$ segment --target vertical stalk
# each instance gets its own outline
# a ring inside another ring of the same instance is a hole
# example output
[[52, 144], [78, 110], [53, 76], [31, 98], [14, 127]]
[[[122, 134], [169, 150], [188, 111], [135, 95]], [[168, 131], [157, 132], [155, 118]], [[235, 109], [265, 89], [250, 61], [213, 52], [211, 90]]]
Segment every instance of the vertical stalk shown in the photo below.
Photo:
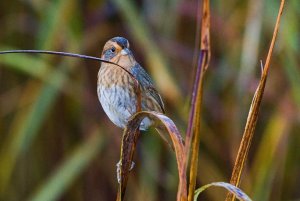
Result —
[[198, 166], [199, 148], [200, 138], [200, 120], [202, 108], [203, 86], [205, 73], [208, 67], [210, 59], [210, 21], [209, 0], [204, 0], [203, 3], [202, 21], [201, 28], [201, 34], [200, 55], [199, 55], [197, 68], [196, 77], [194, 85], [192, 101], [192, 105], [190, 113], [189, 123], [186, 138], [187, 143], [186, 146], [186, 155], [189, 159], [189, 151], [191, 152], [190, 163], [189, 187], [188, 194], [188, 200], [191, 201], [194, 199], [194, 194], [196, 183], [197, 174]]
[[[244, 132], [235, 163], [232, 174], [231, 178], [230, 183], [238, 187], [240, 183], [240, 180], [245, 161], [246, 161], [250, 147], [256, 125], [257, 120], [260, 106], [266, 82], [270, 64], [271, 58], [279, 28], [280, 21], [284, 6], [285, 0], [282, 0], [281, 3], [278, 14], [274, 30], [272, 39], [268, 53], [267, 57], [262, 73], [260, 81], [251, 104], [247, 120]], [[234, 201], [235, 197], [233, 194], [229, 193], [226, 198], [226, 201]]]

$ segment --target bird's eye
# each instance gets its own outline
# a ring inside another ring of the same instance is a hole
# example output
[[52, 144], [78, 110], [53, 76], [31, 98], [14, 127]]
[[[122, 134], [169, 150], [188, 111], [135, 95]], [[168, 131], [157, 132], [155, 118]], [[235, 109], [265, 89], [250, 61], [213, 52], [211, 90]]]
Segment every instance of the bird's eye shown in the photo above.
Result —
[[113, 46], [111, 49], [111, 53], [112, 51], [114, 53], [116, 50], [115, 46], [114, 48]]

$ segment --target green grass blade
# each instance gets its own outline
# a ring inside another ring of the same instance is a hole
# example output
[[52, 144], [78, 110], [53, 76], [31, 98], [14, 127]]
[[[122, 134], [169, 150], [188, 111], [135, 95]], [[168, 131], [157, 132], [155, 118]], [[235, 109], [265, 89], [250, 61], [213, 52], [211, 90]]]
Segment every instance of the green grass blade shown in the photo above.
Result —
[[97, 129], [92, 132], [91, 136], [87, 140], [77, 147], [71, 156], [67, 158], [57, 170], [53, 174], [29, 200], [32, 201], [51, 201], [58, 200], [62, 194], [70, 185], [88, 166], [93, 159], [95, 159], [104, 146], [104, 141], [103, 137], [98, 129]]
[[[55, 86], [45, 83], [34, 83], [31, 81], [23, 91], [29, 95], [36, 97], [36, 101], [27, 108], [18, 112], [11, 126], [11, 131], [4, 143], [5, 147], [2, 148], [0, 155], [0, 195], [5, 197], [4, 193], [8, 187], [9, 181], [17, 161], [22, 152], [26, 151], [33, 141], [42, 125], [59, 94], [59, 90], [67, 81], [67, 76], [64, 75], [68, 72], [68, 64], [64, 61], [59, 65], [57, 65], [57, 69], [51, 72], [47, 72], [47, 76], [51, 82], [55, 83]], [[49, 9], [47, 15], [46, 19], [43, 19], [45, 28], [41, 28], [41, 35], [43, 44], [38, 45], [40, 49], [50, 49], [57, 44], [58, 37], [62, 36], [60, 28], [68, 28], [67, 24], [65, 24], [68, 20], [70, 16], [70, 9], [66, 5], [69, 1], [61, 1], [52, 3], [51, 6], [57, 9]], [[61, 20], [53, 15], [65, 16], [64, 20]], [[47, 21], [50, 21], [56, 18], [51, 25], [47, 24]], [[38, 90], [33, 93], [31, 91], [32, 88], [38, 88]], [[27, 68], [35, 68], [35, 66], [27, 66]], [[43, 31], [48, 33], [44, 35]], [[58, 3], [63, 2], [65, 3]]]
[[[36, 57], [33, 57], [27, 54], [8, 54], [4, 55], [0, 55], [0, 63], [4, 65], [7, 65], [7, 67], [16, 71], [19, 72], [35, 77], [42, 80], [46, 78], [46, 74], [51, 67], [43, 60]], [[1, 52], [2, 51], [7, 50], [12, 50], [17, 48], [11, 47], [0, 47]]]
[[[33, 141], [47, 116], [48, 113], [52, 107], [59, 93], [58, 89], [51, 85], [46, 84], [41, 88], [33, 94], [28, 94], [36, 97], [36, 101], [31, 105], [29, 107], [19, 111], [14, 121], [11, 126], [11, 132], [6, 140], [5, 145], [1, 151], [0, 156], [0, 184], [1, 190], [5, 190], [8, 183], [16, 162], [19, 156], [22, 152], [26, 151]], [[62, 86], [65, 81], [65, 76], [63, 76], [64, 68], [59, 68], [49, 76], [55, 81], [57, 85]], [[31, 89], [32, 87], [27, 88]]]
[[[0, 64], [2, 64], [9, 69], [15, 70], [17, 72], [23, 73], [34, 78], [36, 78], [54, 86], [57, 88], [60, 88], [60, 82], [56, 83], [57, 79], [53, 79], [53, 77], [48, 75], [52, 72], [53, 67], [48, 64], [44, 59], [34, 56], [26, 54], [5, 54], [0, 56]], [[15, 49], [17, 48], [7, 47], [0, 47], [0, 50], [10, 50]], [[62, 74], [58, 75], [61, 76], [65, 76]], [[64, 78], [62, 79], [66, 79], [68, 78]]]
[[[265, 201], [270, 200], [270, 198], [272, 187], [272, 182], [278, 169], [278, 160], [282, 161], [279, 153], [277, 152], [284, 152], [286, 140], [284, 140], [285, 136], [288, 132], [287, 132], [289, 125], [288, 125], [290, 118], [287, 113], [283, 114], [277, 110], [276, 112], [272, 117], [267, 125], [266, 129], [261, 140], [258, 148], [255, 155], [253, 165], [253, 169], [251, 170], [251, 174], [254, 181], [252, 187], [253, 185], [253, 199], [256, 200]], [[282, 105], [281, 103], [280, 111], [283, 111], [286, 105], [284, 101]]]
[[180, 103], [182, 99], [181, 93], [174, 79], [168, 70], [167, 66], [167, 62], [162, 53], [151, 38], [150, 33], [151, 33], [145, 22], [142, 18], [138, 13], [137, 9], [132, 1], [124, 0], [113, 0], [120, 10], [125, 19], [125, 21], [130, 30], [133, 30], [130, 32], [143, 49], [146, 56], [148, 66], [156, 82], [159, 89], [165, 97], [171, 100], [175, 99]]
[[299, 53], [300, 49], [299, 44], [300, 41], [299, 36], [298, 15], [297, 10], [299, 2], [296, 0], [288, 2], [287, 9], [291, 12], [287, 12], [283, 19], [284, 21], [282, 33], [284, 39], [282, 42], [283, 50], [280, 59], [285, 72], [291, 87], [291, 93], [295, 103], [298, 107], [298, 111], [300, 111], [300, 78], [299, 61], [297, 60]]
[[[75, 2], [71, 0], [66, 0], [62, 1], [52, 1], [47, 8], [47, 12], [42, 16], [44, 17], [42, 25], [39, 30], [40, 30], [38, 34], [38, 41], [37, 48], [40, 49], [44, 49], [46, 50], [56, 48], [56, 46], [60, 45], [58, 42], [64, 34], [61, 32], [67, 32], [69, 28], [69, 24], [72, 17], [74, 8]], [[43, 10], [41, 10], [41, 12], [46, 12]]]

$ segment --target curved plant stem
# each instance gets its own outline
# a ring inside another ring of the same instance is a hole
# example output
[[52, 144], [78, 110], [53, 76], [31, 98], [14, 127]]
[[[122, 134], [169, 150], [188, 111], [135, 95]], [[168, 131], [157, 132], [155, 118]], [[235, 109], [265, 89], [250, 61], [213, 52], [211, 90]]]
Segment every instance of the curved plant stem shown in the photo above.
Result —
[[139, 128], [140, 124], [145, 117], [157, 122], [161, 125], [166, 128], [166, 134], [168, 134], [172, 142], [174, 149], [177, 163], [179, 179], [178, 189], [177, 196], [177, 201], [186, 201], [187, 197], [186, 170], [184, 165], [186, 160], [184, 142], [179, 131], [173, 121], [169, 118], [163, 114], [152, 111], [144, 111], [136, 113], [132, 116], [127, 125], [124, 131], [122, 142], [121, 151], [121, 155], [120, 178], [120, 182], [116, 201], [120, 201], [124, 199], [128, 178], [132, 161], [139, 135]]

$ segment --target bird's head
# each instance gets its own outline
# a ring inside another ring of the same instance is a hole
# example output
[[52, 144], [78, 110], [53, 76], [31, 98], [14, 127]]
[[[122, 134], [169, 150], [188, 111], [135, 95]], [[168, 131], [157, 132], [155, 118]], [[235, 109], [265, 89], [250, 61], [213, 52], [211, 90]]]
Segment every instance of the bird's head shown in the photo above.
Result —
[[117, 63], [120, 61], [121, 57], [128, 57], [126, 56], [132, 57], [132, 54], [129, 48], [129, 44], [128, 40], [122, 37], [115, 37], [109, 40], [108, 40], [104, 46], [101, 58], [103, 59]]

